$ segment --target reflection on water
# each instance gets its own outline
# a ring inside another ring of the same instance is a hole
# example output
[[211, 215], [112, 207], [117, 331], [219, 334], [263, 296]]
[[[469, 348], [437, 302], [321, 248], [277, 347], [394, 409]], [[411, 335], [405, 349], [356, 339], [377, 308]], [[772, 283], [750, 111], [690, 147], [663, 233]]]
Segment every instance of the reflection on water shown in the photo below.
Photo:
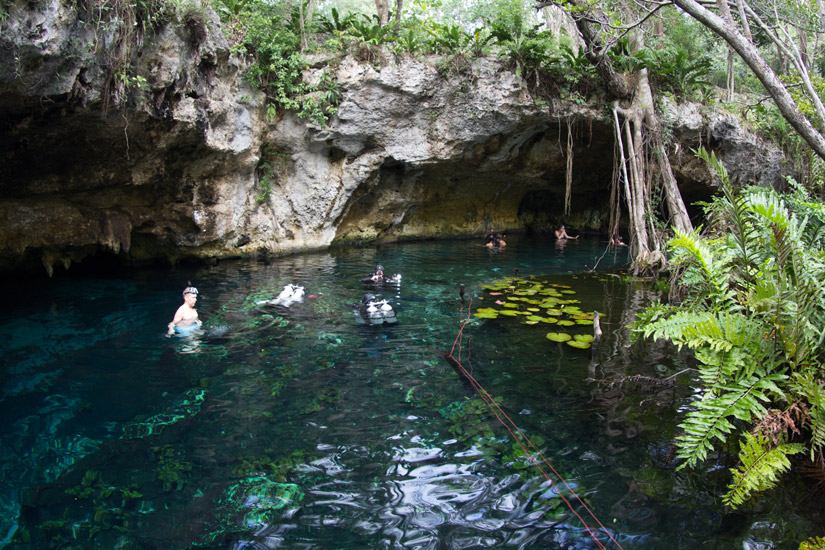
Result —
[[[53, 548], [594, 548], [598, 546], [576, 515], [591, 509], [605, 528], [590, 522], [603, 546], [630, 548], [795, 548], [803, 537], [815, 535], [816, 519], [778, 497], [750, 514], [727, 514], [716, 497], [726, 481], [723, 468], [699, 474], [675, 470], [672, 445], [679, 408], [691, 392], [689, 375], [670, 378], [688, 366], [670, 347], [630, 345], [626, 327], [637, 310], [658, 295], [649, 285], [625, 283], [607, 268], [624, 263], [626, 251], [605, 250], [605, 243], [586, 239], [564, 244], [510, 236], [505, 250], [493, 251], [471, 241], [417, 243], [298, 256], [268, 262], [229, 262], [201, 268], [141, 272], [130, 278], [61, 280], [8, 294], [0, 321], [2, 380], [0, 444], [0, 547]], [[571, 287], [583, 311], [600, 311], [604, 334], [597, 355], [547, 340], [547, 327], [526, 325], [513, 318], [470, 319], [462, 354], [473, 374], [576, 492], [544, 477], [472, 389], [463, 383], [444, 357], [456, 339], [461, 319], [460, 284], [475, 309], [492, 301], [479, 285], [515, 275], [542, 278]], [[166, 338], [165, 328], [178, 304], [180, 288], [190, 279], [200, 290], [198, 309], [204, 329], [186, 337]], [[351, 312], [367, 291], [392, 300], [399, 323], [372, 327], [356, 323]], [[404, 277], [400, 287], [368, 287], [360, 280], [378, 264]], [[289, 283], [305, 287], [305, 300], [288, 306], [267, 304]], [[648, 383], [628, 384], [629, 375], [644, 375]]]

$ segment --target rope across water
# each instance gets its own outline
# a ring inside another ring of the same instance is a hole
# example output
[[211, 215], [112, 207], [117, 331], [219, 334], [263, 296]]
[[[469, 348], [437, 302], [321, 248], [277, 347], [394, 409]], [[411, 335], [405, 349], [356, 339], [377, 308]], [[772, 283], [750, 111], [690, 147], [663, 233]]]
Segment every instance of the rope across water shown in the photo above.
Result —
[[[530, 440], [495, 401], [492, 397], [472, 375], [472, 366], [470, 362], [469, 339], [468, 340], [465, 362], [471, 367], [469, 371], [462, 362], [462, 356], [464, 345], [464, 331], [470, 319], [473, 297], [469, 297], [465, 316], [465, 295], [462, 285], [461, 293], [460, 326], [458, 333], [447, 358], [456, 369], [458, 373], [471, 383], [481, 399], [485, 402], [497, 419], [507, 430], [533, 464], [556, 489], [559, 496], [570, 510], [581, 522], [599, 549], [606, 549], [605, 545], [599, 540], [595, 531], [575, 509], [569, 499], [558, 489], [556, 484], [548, 472], [527, 448], [532, 449], [542, 462], [556, 477], [581, 505], [592, 519], [618, 548], [622, 550], [621, 546], [594, 514]], [[516, 432], [521, 438], [517, 437]]]

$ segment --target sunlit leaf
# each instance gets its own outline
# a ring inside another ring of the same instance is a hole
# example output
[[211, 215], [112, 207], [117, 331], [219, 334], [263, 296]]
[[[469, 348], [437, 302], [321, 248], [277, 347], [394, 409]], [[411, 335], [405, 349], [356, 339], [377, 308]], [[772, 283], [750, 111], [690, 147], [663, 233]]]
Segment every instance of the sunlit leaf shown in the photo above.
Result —
[[581, 349], [586, 349], [590, 347], [590, 343], [585, 342], [577, 340], [571, 340], [566, 342], [569, 346]]
[[571, 340], [573, 338], [568, 334], [564, 333], [550, 332], [552, 333], [547, 333], [546, 338], [549, 340], [557, 342], [566, 342]]

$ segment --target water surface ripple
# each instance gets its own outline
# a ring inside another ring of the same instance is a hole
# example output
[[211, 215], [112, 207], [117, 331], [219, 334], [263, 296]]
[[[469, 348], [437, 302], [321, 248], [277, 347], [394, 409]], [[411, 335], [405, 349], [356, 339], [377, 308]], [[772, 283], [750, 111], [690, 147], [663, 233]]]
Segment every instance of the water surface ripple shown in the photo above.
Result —
[[[779, 494], [747, 512], [726, 512], [717, 498], [726, 481], [723, 467], [704, 472], [675, 471], [672, 441], [692, 385], [647, 392], [597, 382], [637, 374], [664, 379], [687, 366], [668, 346], [630, 344], [627, 327], [637, 310], [659, 294], [651, 285], [624, 281], [614, 268], [626, 262], [626, 251], [609, 251], [599, 239], [587, 238], [561, 246], [549, 239], [509, 236], [507, 249], [493, 253], [476, 241], [424, 242], [334, 251], [259, 262], [227, 262], [208, 267], [142, 271], [125, 277], [57, 277], [48, 283], [7, 285], [0, 321], [0, 415], [0, 547], [12, 549], [334, 549], [597, 548], [593, 535], [608, 548], [616, 548], [608, 533], [626, 549], [697, 548], [796, 548], [803, 537], [821, 535], [822, 514], [795, 506], [790, 495]], [[535, 467], [466, 381], [445, 361], [463, 319], [458, 290], [463, 283], [474, 308], [494, 306], [495, 297], [478, 286], [515, 275], [569, 287], [584, 311], [600, 311], [605, 336], [596, 355], [545, 339], [549, 327], [527, 325], [510, 318], [470, 319], [461, 350], [462, 361], [567, 482], [575, 494]], [[205, 331], [186, 338], [167, 338], [164, 333], [188, 280], [200, 289], [198, 305]], [[380, 293], [396, 306], [398, 325], [374, 327], [356, 324], [353, 309], [365, 292]], [[289, 308], [258, 306], [255, 301], [272, 298], [288, 282], [305, 286], [308, 299]], [[400, 288], [368, 288], [360, 280], [379, 263], [404, 277]], [[595, 530], [592, 537], [573, 510]], [[586, 514], [592, 509], [604, 529]]]

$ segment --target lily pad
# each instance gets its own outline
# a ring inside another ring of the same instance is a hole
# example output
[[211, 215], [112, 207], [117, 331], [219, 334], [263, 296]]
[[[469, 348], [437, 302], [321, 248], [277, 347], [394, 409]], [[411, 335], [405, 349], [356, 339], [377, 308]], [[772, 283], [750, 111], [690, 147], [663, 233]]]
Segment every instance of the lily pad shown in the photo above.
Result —
[[574, 335], [574, 340], [579, 341], [590, 344], [594, 339], [595, 338], [591, 335], [587, 334], [578, 334]]
[[561, 320], [557, 323], [561, 326], [571, 326], [575, 325], [575, 322], [568, 320]]
[[580, 325], [593, 325], [593, 321], [589, 319], [577, 319], [575, 322]]
[[566, 342], [569, 346], [581, 349], [586, 349], [590, 347], [590, 343], [584, 342], [577, 340], [571, 340]]
[[499, 316], [498, 312], [477, 312], [473, 314], [476, 317], [490, 319], [494, 319], [498, 317]]
[[543, 320], [543, 317], [534, 315], [531, 315], [527, 317], [527, 321], [538, 322]]
[[543, 322], [549, 324], [555, 324], [559, 321], [553, 317], [548, 317], [546, 318], [542, 318], [541, 322]]
[[566, 342], [571, 340], [572, 338], [570, 335], [565, 333], [551, 332], [552, 333], [547, 333], [546, 338], [549, 340], [556, 342]]
[[498, 314], [498, 310], [497, 310], [493, 308], [477, 308], [476, 312], [481, 313], [493, 313]]
[[519, 314], [518, 310], [514, 310], [510, 309], [511, 310], [503, 310], [499, 312], [499, 315], [508, 316], [515, 316]]

